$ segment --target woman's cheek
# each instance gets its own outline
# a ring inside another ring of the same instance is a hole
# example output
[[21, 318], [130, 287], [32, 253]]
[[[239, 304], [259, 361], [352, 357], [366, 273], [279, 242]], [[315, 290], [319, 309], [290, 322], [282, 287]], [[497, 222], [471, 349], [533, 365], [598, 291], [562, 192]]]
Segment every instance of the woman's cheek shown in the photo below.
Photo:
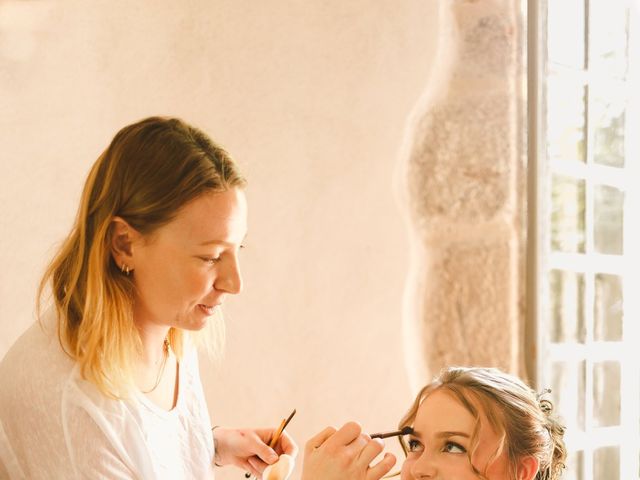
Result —
[[193, 291], [201, 295], [207, 294], [212, 288], [214, 281], [214, 275], [207, 269], [203, 269], [192, 276], [191, 286], [192, 284]]

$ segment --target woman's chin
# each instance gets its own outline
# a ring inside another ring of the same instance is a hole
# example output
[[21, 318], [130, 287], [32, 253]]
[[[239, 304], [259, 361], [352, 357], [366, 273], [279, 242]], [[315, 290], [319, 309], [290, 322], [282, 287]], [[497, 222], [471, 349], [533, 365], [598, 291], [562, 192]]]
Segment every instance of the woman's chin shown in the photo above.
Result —
[[198, 318], [191, 318], [188, 322], [184, 322], [181, 327], [185, 330], [194, 331], [198, 331], [203, 329], [207, 324], [211, 317], [200, 317]]
[[203, 308], [199, 305], [194, 308], [190, 316], [188, 316], [188, 320], [184, 322], [179, 322], [183, 325], [180, 327], [186, 330], [197, 331], [202, 329], [206, 326], [209, 321], [213, 321], [217, 313], [218, 307], [210, 309]]

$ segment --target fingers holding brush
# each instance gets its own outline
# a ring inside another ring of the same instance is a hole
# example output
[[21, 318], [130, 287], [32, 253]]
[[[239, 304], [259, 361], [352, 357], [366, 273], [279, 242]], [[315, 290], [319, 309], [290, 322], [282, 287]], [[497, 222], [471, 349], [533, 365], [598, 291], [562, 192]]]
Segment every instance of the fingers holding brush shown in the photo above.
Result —
[[252, 474], [245, 477], [248, 478], [252, 476], [256, 476], [254, 472], [256, 470], [262, 473], [266, 467], [276, 462], [281, 455], [286, 454], [295, 459], [298, 452], [298, 446], [287, 432], [281, 432], [274, 444], [272, 441], [274, 435], [278, 431], [273, 429], [256, 429], [254, 431], [261, 440], [261, 442], [254, 445], [254, 455], [248, 458], [249, 463], [253, 466], [253, 470], [247, 470], [247, 472]]
[[294, 458], [297, 456], [299, 448], [291, 436], [285, 431], [283, 431], [278, 440], [272, 447], [278, 455], [286, 454]]
[[373, 467], [369, 464], [382, 452], [384, 445], [382, 440], [374, 440], [367, 434], [363, 433], [360, 425], [355, 422], [348, 422], [338, 430], [329, 427], [310, 439], [306, 444], [302, 476], [302, 480], [342, 480], [346, 479], [359, 480], [378, 480], [391, 468], [395, 462], [395, 457], [385, 458]]
[[410, 428], [389, 432], [370, 435], [363, 433], [360, 425], [355, 422], [348, 422], [338, 430], [332, 427], [328, 427], [310, 439], [305, 446], [302, 480], [378, 480], [384, 477], [396, 463], [396, 457], [390, 453], [386, 453], [377, 463], [372, 464], [384, 450], [384, 442], [381, 438], [389, 438], [410, 433]]
[[372, 439], [366, 434], [367, 440], [365, 445], [360, 451], [356, 462], [365, 473], [366, 480], [376, 480], [381, 478], [389, 472], [396, 462], [396, 457], [392, 454], [387, 452], [382, 459], [374, 465], [370, 464], [382, 453], [385, 447], [384, 441], [380, 438]]
[[[249, 471], [256, 470], [258, 477], [267, 464], [272, 464], [278, 460], [278, 454], [270, 447], [266, 444], [264, 439], [269, 437], [271, 430], [235, 429], [219, 427], [215, 429], [216, 445], [216, 452], [217, 464], [222, 466], [227, 465], [233, 465], [242, 468], [247, 467]], [[249, 464], [249, 459], [253, 460]], [[252, 468], [248, 468], [250, 464]]]
[[[253, 432], [261, 439], [262, 443], [255, 451], [255, 455], [248, 459], [251, 467], [245, 474], [245, 478], [249, 478], [253, 475], [259, 478], [259, 475], [255, 475], [256, 470], [262, 474], [266, 468], [273, 465], [281, 459], [286, 457], [288, 467], [280, 469], [284, 472], [272, 471], [274, 478], [279, 478], [278, 475], [284, 475], [284, 479], [290, 475], [298, 448], [292, 438], [284, 431], [296, 412], [295, 408], [288, 418], [284, 419], [277, 429], [258, 429]], [[288, 471], [285, 476], [284, 470]]]
[[256, 429], [254, 431], [259, 439], [259, 442], [256, 443], [254, 447], [254, 455], [267, 464], [271, 464], [278, 460], [278, 453], [268, 441], [273, 437], [274, 431], [271, 429]]
[[366, 475], [366, 480], [377, 480], [382, 478], [389, 473], [397, 461], [396, 456], [388, 452], [384, 454], [384, 458], [376, 464], [368, 468]]

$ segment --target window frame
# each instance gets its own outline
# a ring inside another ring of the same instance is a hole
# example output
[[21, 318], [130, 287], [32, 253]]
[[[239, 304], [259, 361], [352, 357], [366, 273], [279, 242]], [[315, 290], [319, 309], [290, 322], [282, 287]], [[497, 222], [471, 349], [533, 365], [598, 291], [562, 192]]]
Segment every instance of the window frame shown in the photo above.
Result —
[[[613, 167], [594, 165], [590, 160], [592, 133], [587, 110], [585, 116], [586, 163], [580, 166], [574, 162], [549, 162], [546, 153], [546, 79], [549, 74], [547, 67], [547, 2], [560, 0], [526, 0], [527, 28], [527, 138], [528, 161], [526, 286], [527, 308], [524, 327], [525, 371], [531, 383], [540, 391], [551, 384], [551, 363], [558, 360], [584, 361], [586, 375], [584, 388], [585, 432], [566, 432], [566, 440], [570, 456], [574, 451], [582, 450], [582, 480], [593, 480], [593, 451], [601, 445], [618, 445], [620, 449], [620, 479], [640, 479], [640, 355], [632, 340], [640, 340], [640, 293], [631, 291], [634, 285], [640, 285], [640, 275], [628, 265], [640, 265], [640, 232], [636, 218], [640, 218], [640, 134], [640, 114], [640, 62], [630, 62], [627, 77], [631, 93], [625, 114], [625, 167], [618, 171]], [[551, 252], [549, 231], [551, 178], [554, 173], [564, 174], [572, 178], [582, 178], [585, 182], [585, 253], [573, 254]], [[584, 306], [586, 337], [584, 344], [570, 344], [552, 343], [549, 334], [551, 321], [548, 314], [550, 294], [548, 274], [554, 267], [566, 271], [576, 271], [576, 266], [587, 263], [586, 267], [577, 269], [585, 272], [585, 295]], [[615, 185], [625, 193], [623, 244], [624, 258], [592, 253], [593, 240], [593, 185], [602, 183], [606, 185]], [[624, 310], [622, 343], [593, 341], [593, 313], [595, 278], [596, 273], [622, 274]], [[620, 425], [613, 427], [595, 427], [592, 422], [593, 394], [593, 363], [608, 360], [620, 361], [621, 393]], [[640, 1], [629, 2], [629, 36], [628, 59], [640, 59]], [[585, 25], [589, 23], [589, 0], [585, 0]], [[591, 83], [590, 70], [585, 68], [585, 86]], [[589, 32], [585, 27], [585, 46]]]

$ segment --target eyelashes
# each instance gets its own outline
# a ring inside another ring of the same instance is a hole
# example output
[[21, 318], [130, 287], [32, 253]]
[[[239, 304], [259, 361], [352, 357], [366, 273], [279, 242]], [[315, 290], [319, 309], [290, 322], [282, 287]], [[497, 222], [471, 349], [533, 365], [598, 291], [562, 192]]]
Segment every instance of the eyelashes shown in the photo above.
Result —
[[[451, 441], [445, 441], [440, 450], [441, 452], [445, 453], [460, 454], [467, 453], [466, 448], [459, 444], [455, 442]], [[423, 444], [419, 441], [415, 439], [409, 439], [407, 443], [409, 453], [421, 453], [424, 449]]]
[[465, 448], [459, 444], [455, 442], [450, 441], [446, 441], [444, 446], [443, 451], [450, 453], [465, 453], [467, 452]]
[[205, 263], [209, 265], [213, 265], [217, 263], [221, 260], [221, 256], [217, 256], [219, 257], [203, 257], [201, 258]]
[[421, 449], [422, 445], [420, 442], [414, 439], [410, 439], [407, 443], [408, 447], [408, 451], [414, 453], [418, 452]]
[[[228, 250], [226, 249], [220, 252], [217, 256], [209, 255], [203, 255], [196, 257], [203, 261], [207, 265], [212, 266], [220, 262], [226, 256], [231, 253], [231, 249]], [[246, 244], [241, 244], [237, 246], [236, 253], [246, 248]]]
[[[208, 265], [214, 265], [220, 262], [225, 254], [224, 252], [216, 256], [203, 256], [199, 257], [200, 259]], [[240, 244], [237, 250], [241, 250], [246, 248], [244, 244]]]

